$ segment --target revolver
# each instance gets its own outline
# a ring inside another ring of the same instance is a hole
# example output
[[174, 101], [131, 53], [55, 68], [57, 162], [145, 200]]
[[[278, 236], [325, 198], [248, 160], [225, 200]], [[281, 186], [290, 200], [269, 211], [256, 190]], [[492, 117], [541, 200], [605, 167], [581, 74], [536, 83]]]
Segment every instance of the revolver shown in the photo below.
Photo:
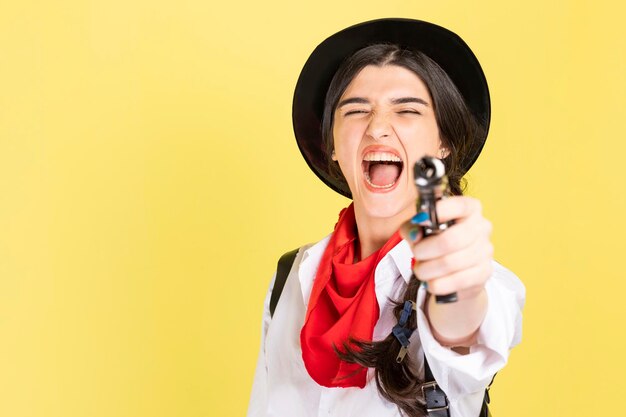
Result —
[[[414, 178], [418, 193], [417, 208], [417, 212], [426, 212], [429, 216], [428, 224], [421, 226], [424, 238], [444, 232], [449, 227], [454, 223], [453, 221], [443, 222], [439, 221], [436, 209], [436, 202], [446, 197], [449, 193], [449, 185], [447, 176], [445, 174], [445, 167], [442, 161], [434, 157], [425, 156], [418, 161], [414, 167]], [[449, 303], [456, 302], [458, 298], [456, 293], [444, 295], [436, 295], [436, 303]]]

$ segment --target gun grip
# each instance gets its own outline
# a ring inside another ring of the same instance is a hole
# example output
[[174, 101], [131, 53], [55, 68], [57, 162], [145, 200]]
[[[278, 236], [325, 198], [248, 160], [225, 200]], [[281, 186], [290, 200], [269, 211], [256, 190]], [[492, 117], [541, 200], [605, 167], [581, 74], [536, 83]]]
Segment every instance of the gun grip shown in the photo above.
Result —
[[455, 293], [444, 295], [437, 295], [436, 298], [436, 303], [439, 304], [443, 304], [452, 303], [458, 301], [458, 297], [456, 291]]

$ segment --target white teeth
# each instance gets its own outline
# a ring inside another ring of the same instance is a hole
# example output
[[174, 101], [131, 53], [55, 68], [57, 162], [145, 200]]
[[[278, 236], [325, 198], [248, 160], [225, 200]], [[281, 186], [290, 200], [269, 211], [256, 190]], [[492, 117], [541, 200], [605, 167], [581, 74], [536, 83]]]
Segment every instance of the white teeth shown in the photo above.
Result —
[[386, 152], [368, 152], [364, 157], [364, 161], [385, 161], [398, 162], [402, 162], [402, 161], [399, 157], [392, 153]]

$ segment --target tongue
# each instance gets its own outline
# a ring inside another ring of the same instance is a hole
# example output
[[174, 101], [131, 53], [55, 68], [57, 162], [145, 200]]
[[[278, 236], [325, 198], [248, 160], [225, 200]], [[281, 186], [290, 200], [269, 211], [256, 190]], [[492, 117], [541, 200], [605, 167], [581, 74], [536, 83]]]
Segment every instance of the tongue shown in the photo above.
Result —
[[383, 186], [391, 184], [395, 182], [399, 175], [399, 167], [395, 164], [371, 163], [369, 170], [370, 181], [375, 185], [379, 186]]

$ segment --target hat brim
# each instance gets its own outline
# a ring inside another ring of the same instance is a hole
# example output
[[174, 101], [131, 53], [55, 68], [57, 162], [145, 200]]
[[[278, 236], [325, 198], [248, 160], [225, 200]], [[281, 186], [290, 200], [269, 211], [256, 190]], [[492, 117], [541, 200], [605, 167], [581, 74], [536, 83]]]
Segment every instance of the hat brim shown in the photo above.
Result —
[[294, 131], [299, 148], [308, 165], [319, 178], [332, 189], [351, 199], [351, 194], [346, 185], [336, 180], [329, 174], [322, 142], [321, 127], [325, 96], [334, 75], [344, 60], [362, 48], [375, 43], [392, 43], [404, 48], [421, 51], [438, 64], [448, 75], [464, 98], [470, 110], [483, 128], [484, 138], [473, 143], [468, 154], [463, 156], [462, 163], [465, 172], [472, 166], [484, 146], [490, 122], [490, 100], [487, 82], [479, 62], [467, 44], [457, 35], [447, 29], [431, 23], [412, 19], [391, 18], [370, 21], [351, 26], [329, 37], [314, 50], [303, 67], [294, 92], [292, 115]]

